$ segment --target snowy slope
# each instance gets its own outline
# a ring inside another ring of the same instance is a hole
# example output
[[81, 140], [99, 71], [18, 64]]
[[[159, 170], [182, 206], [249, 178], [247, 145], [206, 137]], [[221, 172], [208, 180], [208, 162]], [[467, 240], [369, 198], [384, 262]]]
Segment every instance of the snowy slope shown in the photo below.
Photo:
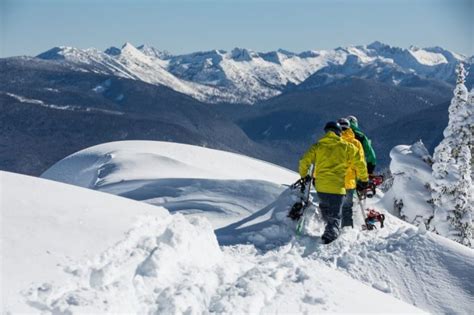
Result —
[[166, 210], [130, 200], [58, 183], [12, 173], [0, 172], [0, 192], [2, 235], [1, 257], [2, 267], [1, 281], [2, 311], [29, 312], [35, 310], [34, 305], [28, 306], [21, 292], [25, 292], [31, 287], [36, 286], [38, 298], [48, 298], [51, 288], [50, 284], [43, 286], [43, 281], [52, 280], [51, 286], [61, 286], [66, 284], [74, 271], [71, 264], [83, 260], [92, 259], [117, 243], [141, 216], [163, 219], [170, 218]]
[[217, 227], [229, 224], [244, 215], [248, 215], [272, 202], [285, 188], [282, 184], [290, 184], [298, 178], [297, 174], [286, 169], [241, 155], [194, 146], [165, 142], [141, 141], [125, 141], [105, 144], [93, 147], [74, 154], [57, 163], [44, 173], [42, 177], [115, 194], [156, 205], [163, 206], [172, 211], [177, 211], [189, 214], [205, 215]]
[[[187, 219], [179, 214], [170, 216], [164, 209], [86, 189], [17, 174], [1, 172], [2, 264], [1, 300], [0, 309], [3, 313], [51, 313], [55, 314], [100, 313], [175, 314], [229, 313], [234, 314], [271, 312], [313, 313], [330, 312], [359, 312], [418, 313], [418, 309], [362, 284], [317, 260], [303, 257], [295, 247], [288, 246], [262, 254], [249, 244], [221, 249], [207, 220], [198, 218]], [[367, 300], [373, 301], [374, 308], [367, 308]]]
[[411, 145], [400, 145], [393, 148], [390, 154], [391, 160], [390, 168], [393, 178], [393, 184], [389, 191], [386, 192], [381, 201], [385, 209], [389, 210], [393, 214], [402, 219], [417, 226], [421, 224], [427, 225], [426, 219], [433, 216], [433, 206], [428, 203], [432, 197], [429, 187], [433, 180], [431, 167], [432, 159], [427, 150], [421, 141]]
[[[337, 69], [339, 75], [356, 75], [360, 77], [372, 77], [379, 79], [373, 72], [393, 74], [393, 80], [382, 79], [392, 84], [399, 84], [402, 80], [410, 81], [415, 76], [453, 82], [455, 65], [460, 61], [469, 62], [468, 58], [438, 47], [421, 49], [416, 47], [405, 49], [394, 47], [378, 42], [365, 46], [352, 46], [330, 50], [310, 51], [297, 53], [281, 50], [261, 53], [241, 48], [236, 48], [229, 52], [221, 50], [214, 50], [174, 56], [149, 46], [143, 45], [136, 48], [128, 42], [121, 49], [112, 47], [103, 52], [95, 49], [82, 50], [70, 47], [56, 47], [37, 56], [40, 58], [71, 63], [74, 67], [80, 70], [121, 76], [144, 81], [148, 83], [164, 85], [202, 101], [213, 103], [243, 103], [250, 104], [276, 96], [288, 87], [300, 84], [319, 70], [331, 71], [332, 68]], [[363, 71], [354, 72], [355, 68]]]
[[[153, 84], [162, 85], [169, 87], [176, 91], [189, 95], [197, 99], [202, 100], [206, 99], [208, 94], [213, 95], [220, 92], [212, 88], [184, 81], [176, 77], [165, 69], [167, 62], [156, 57], [146, 55], [129, 43], [125, 43], [121, 49], [109, 49], [104, 52], [94, 49], [87, 49], [83, 50], [71, 47], [56, 47], [39, 55], [39, 58], [51, 60], [56, 60], [59, 62], [68, 62], [73, 65], [78, 70], [92, 72], [101, 74], [112, 75], [138, 80]], [[142, 48], [149, 53], [149, 48]]]
[[[385, 228], [369, 232], [356, 229], [346, 229], [338, 240], [328, 246], [320, 245], [319, 240], [323, 227], [319, 220], [318, 208], [313, 208], [307, 216], [306, 235], [295, 241], [294, 236], [295, 225], [286, 216], [292, 196], [286, 191], [277, 201], [249, 217], [216, 231], [220, 243], [227, 245], [245, 243], [251, 243], [263, 250], [270, 250], [290, 243], [294, 250], [310, 261], [316, 261], [346, 274], [364, 283], [432, 313], [441, 314], [451, 313], [468, 315], [474, 306], [472, 295], [474, 291], [474, 277], [470, 271], [474, 266], [474, 251], [461, 245], [431, 233], [427, 233], [426, 229], [414, 227], [389, 214], [376, 199], [365, 206], [384, 212], [386, 216]], [[355, 211], [355, 225], [360, 226], [362, 219], [357, 205]]]
[[[190, 218], [206, 216], [212, 220], [217, 238], [224, 251], [240, 261], [237, 265], [250, 267], [231, 285], [220, 289], [219, 298], [214, 298], [211, 309], [215, 311], [256, 312], [264, 311], [273, 312], [284, 305], [287, 311], [331, 311], [327, 304], [329, 290], [324, 286], [341, 285], [338, 279], [340, 272], [371, 287], [432, 313], [469, 313], [474, 306], [472, 299], [474, 278], [470, 271], [474, 266], [474, 251], [406, 223], [389, 214], [385, 209], [383, 201], [374, 200], [369, 204], [387, 215], [386, 229], [363, 233], [357, 229], [344, 231], [340, 239], [327, 247], [318, 243], [322, 227], [315, 207], [309, 213], [304, 237], [295, 239], [295, 226], [286, 216], [288, 210], [296, 199], [296, 195], [278, 184], [293, 182], [296, 175], [265, 163], [233, 154], [176, 144], [144, 142], [116, 142], [87, 149], [69, 157], [58, 163], [42, 176], [131, 197], [150, 194], [151, 198], [142, 198], [147, 202], [166, 206], [186, 198], [186, 193], [191, 192], [189, 199], [204, 201], [201, 204], [190, 206], [188, 201], [179, 210]], [[343, 295], [337, 290], [338, 296], [360, 306], [364, 312], [384, 312], [376, 301], [366, 297], [359, 301]], [[231, 179], [235, 182], [221, 181], [213, 184], [213, 190], [187, 177], [213, 179]], [[258, 186], [273, 188], [273, 196], [262, 201]], [[153, 182], [151, 190], [145, 185], [134, 184], [149, 175], [159, 177]], [[231, 200], [246, 207], [246, 211], [234, 211], [222, 200]], [[208, 214], [217, 208], [225, 212], [224, 219]], [[91, 180], [103, 165], [103, 181]], [[110, 151], [113, 156], [109, 165], [100, 159]], [[357, 312], [338, 303], [337, 311]], [[174, 176], [178, 179], [171, 185], [159, 179], [164, 177], [169, 180]], [[238, 193], [244, 183], [255, 190], [246, 189], [244, 194]], [[153, 159], [143, 160], [143, 153], [152, 152]], [[119, 190], [107, 189], [107, 184], [116, 184]], [[363, 221], [356, 207], [356, 223]], [[189, 215], [191, 207], [196, 207], [200, 212]], [[172, 159], [165, 164], [159, 154]], [[229, 173], [228, 164], [236, 167]], [[372, 308], [362, 308], [367, 304], [374, 304]], [[207, 206], [214, 201], [216, 208]], [[198, 171], [189, 166], [200, 166]], [[333, 276], [332, 271], [337, 271], [338, 276]], [[143, 173], [143, 166], [150, 173]], [[259, 182], [248, 182], [249, 178]], [[246, 305], [245, 301], [254, 301]]]

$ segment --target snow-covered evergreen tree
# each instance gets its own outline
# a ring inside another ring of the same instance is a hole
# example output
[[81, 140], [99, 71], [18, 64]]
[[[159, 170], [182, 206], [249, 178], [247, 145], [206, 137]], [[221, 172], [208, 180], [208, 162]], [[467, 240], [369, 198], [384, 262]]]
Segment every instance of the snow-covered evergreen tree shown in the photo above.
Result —
[[467, 246], [473, 246], [473, 210], [474, 206], [473, 187], [471, 173], [472, 149], [474, 141], [474, 105], [465, 85], [466, 72], [462, 64], [459, 64], [456, 70], [457, 74], [457, 83], [449, 109], [449, 122], [444, 132], [444, 138], [434, 151], [433, 175], [434, 179], [432, 194], [434, 207], [434, 216], [430, 224], [430, 228], [439, 234], [447, 237]]

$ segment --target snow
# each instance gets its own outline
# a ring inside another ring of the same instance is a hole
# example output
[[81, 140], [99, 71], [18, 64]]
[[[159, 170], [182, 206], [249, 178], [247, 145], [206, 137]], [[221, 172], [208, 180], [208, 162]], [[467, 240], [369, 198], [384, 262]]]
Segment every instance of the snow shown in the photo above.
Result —
[[107, 114], [116, 115], [123, 115], [124, 113], [119, 111], [109, 110], [97, 108], [89, 107], [85, 108], [81, 106], [71, 105], [58, 105], [45, 103], [43, 100], [32, 99], [11, 93], [6, 92], [0, 92], [0, 93], [8, 96], [13, 98], [19, 102], [22, 103], [37, 105], [43, 107], [56, 110], [62, 110], [82, 112], [99, 112]]
[[416, 58], [419, 63], [430, 66], [434, 66], [435, 65], [448, 63], [447, 59], [441, 54], [439, 53], [430, 52], [425, 50], [416, 48], [413, 48], [409, 50], [412, 55]]
[[433, 216], [433, 207], [429, 202], [431, 199], [430, 185], [433, 181], [431, 165], [430, 164], [431, 158], [429, 154], [421, 141], [411, 145], [401, 145], [397, 146], [391, 150], [390, 155], [391, 159], [390, 168], [393, 178], [393, 184], [390, 190], [386, 192], [381, 201], [384, 208], [389, 210], [393, 214], [416, 226], [428, 224], [428, 220]]
[[473, 222], [474, 214], [474, 199], [473, 195], [474, 187], [472, 180], [472, 151], [474, 140], [473, 130], [474, 122], [474, 104], [465, 85], [466, 72], [462, 63], [457, 66], [457, 84], [454, 90], [454, 96], [449, 107], [449, 120], [448, 125], [443, 132], [444, 138], [436, 148], [434, 152], [432, 196], [434, 207], [434, 213], [431, 229], [440, 234], [467, 246], [474, 247], [474, 226]]
[[173, 212], [179, 212], [200, 216], [204, 215], [217, 227], [229, 224], [244, 215], [248, 215], [272, 202], [285, 188], [282, 184], [292, 183], [298, 178], [297, 174], [286, 169], [241, 155], [194, 146], [165, 142], [141, 141], [126, 141], [99, 145], [74, 154], [57, 163], [44, 173], [42, 177], [115, 194], [156, 205], [163, 206]]
[[[195, 314], [215, 312], [221, 313], [304, 312], [387, 312], [419, 313], [418, 309], [362, 284], [316, 260], [303, 257], [292, 244], [264, 254], [258, 253], [253, 246], [245, 245], [220, 248], [208, 220], [201, 218], [186, 218], [179, 214], [171, 216], [165, 209], [102, 193], [56, 182], [1, 171], [2, 195], [2, 312], [9, 313], [122, 313]], [[367, 301], [375, 301], [376, 307], [367, 309]]]
[[[407, 73], [411, 70], [418, 75], [448, 81], [452, 79], [452, 65], [468, 58], [440, 48], [429, 48], [423, 49], [412, 47], [408, 49], [396, 48], [377, 42], [367, 46], [352, 46], [330, 50], [313, 50], [298, 54], [283, 50], [264, 52], [257, 52], [243, 48], [236, 48], [229, 52], [221, 50], [204, 51], [181, 55], [173, 55], [150, 46], [142, 45], [137, 48], [127, 42], [121, 49], [112, 47], [103, 52], [96, 49], [78, 49], [71, 47], [56, 47], [38, 56], [38, 57], [62, 62], [66, 61], [76, 66], [78, 70], [119, 76], [158, 85], [163, 85], [202, 101], [212, 103], [228, 103], [251, 104], [279, 95], [288, 84], [299, 84], [318, 71], [326, 67], [341, 66], [349, 60], [354, 61], [345, 65], [350, 76], [354, 64], [371, 69], [370, 65], [381, 66], [380, 73], [397, 66], [401, 72]], [[400, 80], [394, 80], [395, 85]]]
[[[286, 191], [271, 205], [238, 222], [217, 230], [216, 234], [221, 244], [226, 245], [249, 243], [264, 251], [272, 252], [290, 246], [310, 263], [317, 262], [347, 275], [374, 288], [432, 313], [469, 313], [473, 306], [472, 295], [474, 291], [473, 276], [469, 271], [474, 267], [474, 252], [470, 249], [426, 231], [426, 229], [413, 227], [388, 213], [383, 209], [383, 203], [376, 198], [367, 203], [367, 207], [374, 208], [385, 213], [386, 217], [385, 228], [364, 233], [358, 229], [344, 229], [341, 237], [329, 246], [321, 245], [319, 240], [323, 227], [319, 220], [317, 207], [313, 207], [307, 215], [305, 235], [295, 240], [294, 234], [295, 224], [286, 217], [288, 209], [295, 200], [295, 196]], [[355, 226], [359, 226], [363, 222], [357, 205], [355, 209]]]
[[[1, 293], [2, 311], [27, 312], [38, 311], [24, 299], [23, 292], [31, 287], [37, 287], [37, 295], [48, 295], [51, 287], [66, 285], [73, 271], [69, 269], [72, 263], [93, 258], [115, 244], [130, 228], [138, 217], [152, 215], [157, 218], [168, 218], [170, 214], [164, 209], [122, 198], [55, 182], [6, 172], [0, 172], [2, 241], [1, 252], [2, 270]], [[46, 285], [42, 286], [45, 280], [52, 280]]]
[[[163, 206], [174, 213], [172, 227], [148, 227], [154, 222], [150, 218], [128, 234], [138, 236], [123, 240], [119, 249], [113, 248], [95, 266], [78, 263], [77, 274], [90, 275], [89, 270], [99, 270], [91, 288], [89, 275], [78, 280], [58, 297], [41, 305], [62, 305], [63, 309], [78, 311], [113, 311], [173, 313], [266, 313], [376, 312], [413, 313], [421, 310], [432, 313], [469, 313], [472, 309], [474, 254], [473, 250], [429, 232], [421, 224], [418, 229], [390, 214], [390, 191], [381, 199], [368, 200], [366, 207], [376, 209], [386, 214], [386, 228], [368, 232], [357, 229], [344, 229], [341, 237], [330, 245], [321, 245], [319, 238], [323, 227], [318, 214], [317, 201], [307, 212], [303, 236], [295, 237], [295, 224], [286, 217], [288, 210], [297, 199], [297, 195], [282, 184], [292, 183], [298, 176], [294, 173], [267, 163], [235, 154], [175, 143], [140, 141], [128, 141], [99, 145], [74, 154], [59, 162], [42, 176]], [[392, 153], [394, 164], [408, 172], [424, 172], [423, 158], [428, 159], [422, 143], [411, 146], [397, 147]], [[404, 194], [411, 188], [422, 192], [423, 181], [414, 180], [400, 177], [397, 188]], [[413, 194], [406, 202], [407, 217], [421, 203]], [[363, 220], [356, 205], [354, 223], [359, 227]], [[180, 255], [190, 255], [176, 266], [176, 261], [181, 261]], [[80, 301], [78, 306], [68, 301]]]

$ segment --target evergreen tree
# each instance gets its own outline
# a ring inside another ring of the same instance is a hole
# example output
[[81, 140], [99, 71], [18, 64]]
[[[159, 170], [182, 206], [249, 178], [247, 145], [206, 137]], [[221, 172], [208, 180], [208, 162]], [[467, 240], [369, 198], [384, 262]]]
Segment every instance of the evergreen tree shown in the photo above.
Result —
[[474, 110], [473, 97], [469, 95], [467, 88], [464, 84], [466, 75], [463, 64], [457, 66], [457, 83], [449, 109], [449, 122], [444, 132], [444, 138], [434, 151], [433, 176], [435, 180], [432, 193], [434, 208], [434, 216], [430, 224], [430, 228], [437, 233], [447, 237], [467, 246], [473, 246], [473, 212], [474, 204], [472, 177], [471, 178], [472, 149], [474, 142]]

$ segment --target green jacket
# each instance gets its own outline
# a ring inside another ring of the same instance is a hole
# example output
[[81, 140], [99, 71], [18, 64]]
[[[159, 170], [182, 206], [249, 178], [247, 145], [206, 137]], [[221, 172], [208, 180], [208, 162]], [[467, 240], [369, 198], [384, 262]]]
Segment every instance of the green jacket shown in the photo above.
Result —
[[365, 155], [366, 163], [368, 164], [372, 164], [375, 168], [376, 164], [376, 155], [371, 144], [371, 140], [359, 129], [357, 125], [351, 123], [351, 129], [354, 131], [356, 139], [360, 141], [362, 143]]

